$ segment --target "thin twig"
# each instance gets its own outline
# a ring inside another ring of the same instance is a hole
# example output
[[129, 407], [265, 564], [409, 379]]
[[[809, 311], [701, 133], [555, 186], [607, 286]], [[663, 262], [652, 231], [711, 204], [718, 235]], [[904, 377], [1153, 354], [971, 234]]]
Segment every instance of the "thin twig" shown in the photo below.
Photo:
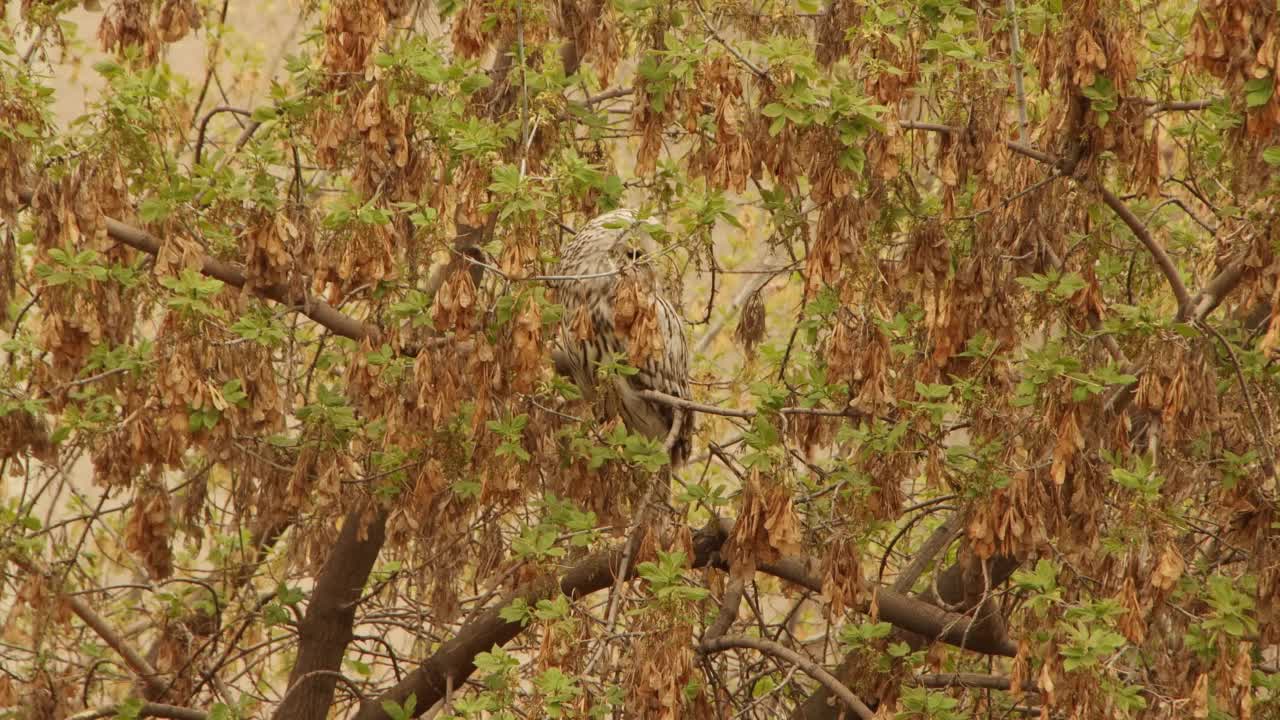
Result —
[[937, 673], [912, 676], [907, 681], [914, 685], [930, 688], [962, 687], [971, 688], [980, 688], [1000, 690], [1009, 690], [1012, 686], [1011, 677], [973, 673]]
[[712, 37], [742, 64], [762, 80], [769, 80], [769, 74], [754, 64], [728, 43], [712, 25], [701, 4], [700, 0], [695, 0], [694, 5], [705, 27]]
[[1217, 227], [1200, 218], [1181, 198], [1173, 197], [1166, 197], [1165, 202], [1178, 206], [1191, 218], [1211, 235], [1216, 236], [1218, 231]]
[[697, 647], [702, 653], [710, 654], [736, 648], [753, 649], [793, 664], [825, 686], [862, 720], [872, 720], [874, 713], [834, 676], [818, 664], [781, 644], [763, 638], [743, 637], [722, 637], [705, 641]]
[[1001, 200], [1000, 202], [989, 207], [978, 210], [970, 214], [954, 218], [957, 220], [970, 220], [975, 219], [983, 215], [1005, 207], [1057, 179], [1063, 176], [1055, 170], [1048, 176], [1034, 183], [1015, 194]]
[[1014, 0], [1006, 0], [1006, 7], [1011, 21], [1010, 38], [1011, 69], [1013, 77], [1019, 112], [1019, 141], [1026, 141], [1027, 137], [1026, 127], [1028, 122], [1021, 56], [1020, 38], [1016, 4]]
[[753, 294], [759, 292], [772, 280], [780, 274], [792, 269], [788, 267], [769, 272], [763, 271], [751, 282], [747, 283], [733, 300], [725, 313], [715, 321], [711, 325], [695, 344], [692, 352], [694, 356], [701, 355], [715, 338], [723, 329], [728, 322]]
[[1159, 101], [1143, 98], [1134, 98], [1136, 102], [1150, 106], [1147, 111], [1148, 115], [1174, 111], [1191, 111], [1207, 109], [1220, 100], [1210, 99], [1186, 101]]
[[321, 669], [305, 673], [290, 687], [277, 705], [279, 707], [283, 707], [289, 698], [310, 679], [320, 677], [331, 677], [346, 686], [361, 703], [365, 702], [366, 698], [354, 681], [337, 671]]
[[213, 108], [198, 121], [197, 139], [194, 151], [194, 163], [198, 165], [200, 163], [208, 125], [212, 118], [219, 113], [231, 113], [247, 117], [252, 117], [252, 112], [246, 109], [223, 105]]
[[[166, 689], [166, 685], [150, 662], [131, 646], [95, 611], [86, 603], [77, 596], [62, 592], [58, 587], [49, 588], [59, 594], [68, 607], [108, 645], [122, 657], [129, 669], [135, 673], [149, 690], [159, 695]], [[34, 562], [20, 556], [15, 555], [10, 557], [10, 561], [29, 573], [49, 579], [49, 573], [37, 566]]]
[[[1047, 164], [1054, 164], [1058, 162], [1056, 158], [1023, 142], [1011, 141], [1005, 141], [1004, 146], [1017, 153]], [[943, 124], [911, 121], [899, 121], [900, 128], [948, 134], [959, 134], [964, 132], [963, 128]]]
[[[650, 502], [659, 484], [656, 478], [651, 477], [636, 516], [636, 521], [630, 531], [623, 552], [618, 573], [610, 594], [604, 634], [606, 636], [612, 635], [621, 603], [621, 597], [631, 568], [631, 564], [645, 530]], [[609, 644], [608, 642], [601, 642], [583, 669], [583, 675], [589, 675], [594, 665]], [[661, 473], [659, 478], [665, 478], [667, 473]]]
[[631, 95], [635, 90], [631, 87], [626, 87], [622, 88], [615, 88], [586, 98], [584, 102], [589, 108], [597, 103], [607, 100]]
[[[700, 403], [653, 390], [644, 390], [639, 393], [644, 398], [670, 406], [707, 414], [748, 419], [756, 416], [759, 412], [752, 410], [741, 410]], [[859, 418], [864, 414], [852, 407], [842, 409], [793, 407], [783, 407], [778, 412], [785, 415], [811, 415], [823, 417], [844, 417]]]
[[30, 64], [35, 54], [41, 47], [46, 34], [46, 26], [40, 26], [29, 48], [23, 54], [21, 58], [21, 64], [25, 66]]
[[524, 177], [528, 151], [532, 141], [532, 133], [528, 131], [528, 109], [527, 64], [525, 53], [524, 36], [523, 0], [517, 0], [516, 5], [517, 35], [517, 53], [520, 66], [521, 78], [520, 136], [525, 149], [521, 161], [521, 176]]
[[229, 6], [229, 0], [223, 0], [219, 16], [217, 31], [213, 44], [207, 56], [209, 60], [204, 78], [193, 112], [198, 113], [203, 106], [216, 69], [216, 61], [220, 59], [223, 37]]
[[1204, 320], [1200, 320], [1196, 323], [1203, 329], [1213, 335], [1222, 345], [1227, 352], [1236, 377], [1247, 406], [1255, 431], [1255, 440], [1264, 454], [1262, 461], [1268, 475], [1274, 473], [1274, 452], [1271, 448], [1255, 408], [1254, 402], [1233, 347], [1211, 324]]

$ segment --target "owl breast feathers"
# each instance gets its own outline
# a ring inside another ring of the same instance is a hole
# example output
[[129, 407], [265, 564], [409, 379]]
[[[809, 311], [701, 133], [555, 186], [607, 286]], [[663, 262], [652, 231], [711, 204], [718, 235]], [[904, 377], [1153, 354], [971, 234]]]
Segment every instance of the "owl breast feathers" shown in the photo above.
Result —
[[[588, 400], [608, 417], [620, 417], [629, 430], [668, 444], [672, 465], [679, 466], [689, 458], [694, 421], [692, 412], [644, 398], [640, 392], [650, 389], [685, 399], [690, 399], [687, 349], [682, 318], [662, 293], [652, 264], [657, 246], [638, 226], [634, 211], [623, 209], [603, 214], [589, 221], [563, 249], [560, 262], [552, 272], [558, 279], [551, 282], [565, 311], [558, 338], [560, 364]], [[639, 371], [630, 375], [614, 374], [601, 379], [596, 372], [601, 360], [611, 354]], [[631, 355], [642, 344], [642, 351]]]

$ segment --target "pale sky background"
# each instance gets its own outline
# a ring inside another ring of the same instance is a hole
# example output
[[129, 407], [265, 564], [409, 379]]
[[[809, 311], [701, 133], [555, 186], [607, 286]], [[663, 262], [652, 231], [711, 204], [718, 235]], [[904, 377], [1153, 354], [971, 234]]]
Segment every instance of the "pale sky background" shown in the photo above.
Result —
[[[223, 63], [220, 78], [231, 104], [251, 106], [266, 96], [272, 71], [279, 76], [283, 71], [283, 55], [296, 49], [302, 28], [298, 25], [299, 3], [288, 0], [230, 0], [221, 54], [229, 58], [249, 58], [255, 70], [249, 73], [235, 73], [230, 70], [243, 64], [236, 62]], [[53, 107], [59, 123], [64, 125], [84, 112], [87, 101], [97, 97], [103, 85], [102, 79], [92, 68], [94, 63], [108, 56], [99, 49], [98, 28], [109, 3], [103, 3], [103, 10], [76, 9], [64, 15], [69, 51], [66, 55], [56, 50], [34, 60], [33, 67], [38, 71], [52, 76], [56, 93]], [[219, 7], [205, 18], [203, 26], [161, 52], [173, 71], [198, 88], [204, 81], [206, 44], [210, 26], [217, 21]], [[24, 53], [33, 39], [18, 22], [19, 2], [5, 3], [5, 17], [10, 24], [19, 28], [17, 47]], [[206, 109], [226, 102], [214, 85], [205, 104]]]

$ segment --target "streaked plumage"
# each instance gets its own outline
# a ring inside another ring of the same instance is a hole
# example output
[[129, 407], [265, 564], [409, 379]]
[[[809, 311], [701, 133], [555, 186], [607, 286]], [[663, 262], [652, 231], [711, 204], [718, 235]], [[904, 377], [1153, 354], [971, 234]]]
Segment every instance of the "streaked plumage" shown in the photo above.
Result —
[[[675, 423], [677, 427], [670, 452], [673, 465], [680, 465], [689, 457], [693, 425], [693, 413], [640, 397], [639, 390], [653, 390], [686, 399], [690, 399], [687, 350], [683, 319], [659, 289], [652, 256], [659, 249], [647, 234], [633, 227], [637, 217], [632, 210], [621, 209], [600, 215], [583, 226], [563, 250], [553, 275], [570, 278], [551, 281], [559, 301], [566, 309], [558, 339], [564, 369], [589, 401], [593, 402], [609, 417], [621, 417], [629, 430], [665, 443]], [[628, 338], [614, 325], [615, 294], [625, 274], [633, 274], [648, 297], [654, 299], [659, 345], [637, 365], [639, 372], [628, 377], [616, 376], [601, 380], [597, 375], [597, 364], [607, 352], [627, 358]]]

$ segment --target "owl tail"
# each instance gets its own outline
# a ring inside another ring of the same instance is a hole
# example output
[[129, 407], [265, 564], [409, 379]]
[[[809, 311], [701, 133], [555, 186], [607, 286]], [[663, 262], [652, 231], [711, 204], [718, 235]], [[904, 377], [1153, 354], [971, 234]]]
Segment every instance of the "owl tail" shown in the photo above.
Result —
[[672, 415], [672, 423], [663, 447], [668, 453], [673, 468], [681, 467], [688, 461], [692, 450], [692, 437], [694, 422], [694, 415], [692, 411], [675, 409]]

